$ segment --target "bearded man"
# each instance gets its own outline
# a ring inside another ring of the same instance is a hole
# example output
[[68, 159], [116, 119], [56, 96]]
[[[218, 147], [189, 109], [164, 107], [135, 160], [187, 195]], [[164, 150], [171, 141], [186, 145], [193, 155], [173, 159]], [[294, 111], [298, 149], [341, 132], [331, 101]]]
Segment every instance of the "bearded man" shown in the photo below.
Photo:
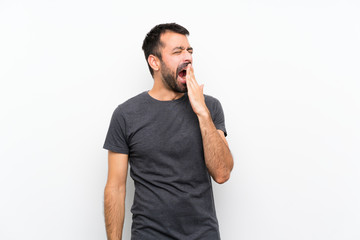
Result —
[[151, 90], [143, 92], [121, 104], [114, 111], [106, 138], [104, 148], [108, 150], [108, 178], [105, 189], [105, 220], [108, 239], [121, 239], [124, 219], [126, 181], [129, 162], [131, 175], [135, 185], [135, 195], [131, 211], [133, 215], [131, 240], [220, 240], [220, 234], [215, 210], [211, 179], [220, 184], [228, 181], [233, 165], [233, 159], [226, 140], [226, 131], [223, 111], [220, 103], [216, 98], [203, 94], [203, 86], [198, 84], [194, 75], [192, 54], [193, 50], [188, 41], [189, 30], [175, 23], [156, 25], [146, 36], [142, 46], [154, 83]]

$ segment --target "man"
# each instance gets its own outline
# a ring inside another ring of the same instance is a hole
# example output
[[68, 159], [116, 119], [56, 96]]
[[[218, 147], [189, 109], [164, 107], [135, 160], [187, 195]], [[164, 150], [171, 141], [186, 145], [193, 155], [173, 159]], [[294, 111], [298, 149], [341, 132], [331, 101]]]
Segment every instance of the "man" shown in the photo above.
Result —
[[185, 28], [175, 23], [157, 25], [147, 35], [143, 43], [143, 48], [148, 65], [154, 81], [153, 88], [130, 99], [117, 107], [113, 114], [108, 133], [103, 147], [108, 150], [108, 178], [105, 190], [105, 220], [108, 239], [121, 239], [124, 217], [125, 188], [127, 175], [128, 161], [131, 167], [130, 172], [135, 184], [135, 194], [132, 208], [133, 218], [131, 240], [218, 240], [220, 237], [214, 204], [211, 182], [211, 177], [218, 183], [223, 183], [228, 180], [233, 166], [233, 160], [225, 138], [226, 132], [222, 108], [218, 100], [203, 94], [203, 85], [199, 86], [195, 78], [192, 63], [192, 49], [186, 36], [190, 34]]

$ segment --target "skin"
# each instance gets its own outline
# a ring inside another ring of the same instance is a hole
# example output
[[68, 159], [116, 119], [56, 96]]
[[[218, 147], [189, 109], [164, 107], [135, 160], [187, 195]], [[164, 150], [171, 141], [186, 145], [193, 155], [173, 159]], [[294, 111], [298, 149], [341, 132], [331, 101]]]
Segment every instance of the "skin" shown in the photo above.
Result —
[[[154, 72], [154, 83], [153, 87], [149, 92], [150, 96], [158, 100], [163, 101], [167, 101], [177, 99], [183, 96], [186, 89], [186, 86], [181, 83], [176, 75], [176, 71], [181, 64], [188, 63], [192, 63], [192, 49], [190, 45], [186, 36], [179, 34], [171, 32], [167, 32], [162, 35], [160, 39], [164, 46], [161, 50], [162, 60], [152, 54], [148, 58], [149, 65], [153, 68]], [[168, 74], [172, 75], [176, 84], [180, 89], [185, 90], [182, 92], [177, 92], [170, 88], [166, 82], [164, 78]]]
[[[212, 177], [217, 183], [222, 184], [228, 180], [233, 166], [233, 159], [231, 154], [224, 134], [221, 130], [217, 130], [213, 122], [209, 111], [205, 103], [203, 91], [204, 85], [199, 85], [196, 80], [192, 63], [192, 49], [186, 36], [168, 31], [161, 35], [160, 39], [164, 46], [161, 50], [162, 60], [153, 55], [149, 55], [148, 62], [154, 71], [154, 84], [152, 89], [148, 92], [151, 97], [161, 101], [168, 101], [180, 98], [184, 95], [184, 92], [188, 92], [189, 99], [194, 113], [198, 116], [203, 143], [205, 162], [209, 172]], [[126, 181], [128, 166], [128, 155], [109, 151], [108, 160], [108, 178], [105, 189], [105, 220], [108, 239], [115, 240], [122, 239], [122, 233], [124, 218], [124, 210], [126, 190]], [[189, 63], [186, 68], [187, 73], [186, 78], [180, 78], [177, 73], [179, 70], [179, 66], [184, 66], [185, 63]]]
[[108, 177], [104, 192], [104, 209], [105, 221], [107, 236], [108, 240], [122, 240], [122, 232], [124, 220], [126, 188], [126, 181], [128, 169], [128, 155], [124, 154], [116, 153], [109, 151], [108, 154]]

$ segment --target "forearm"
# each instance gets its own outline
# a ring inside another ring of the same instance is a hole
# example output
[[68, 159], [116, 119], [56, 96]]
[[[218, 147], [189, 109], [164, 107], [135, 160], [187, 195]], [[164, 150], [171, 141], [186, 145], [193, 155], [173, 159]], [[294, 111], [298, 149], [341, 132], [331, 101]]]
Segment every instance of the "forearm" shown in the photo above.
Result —
[[225, 136], [220, 134], [217, 130], [212, 120], [211, 115], [206, 105], [203, 90], [204, 85], [199, 86], [195, 78], [193, 69], [191, 65], [192, 64], [188, 64], [186, 72], [186, 81], [190, 103], [194, 112], [198, 117], [203, 143], [205, 162], [207, 167], [210, 174], [217, 183], [224, 183], [229, 179], [230, 175], [233, 165], [233, 161], [232, 156], [226, 142]]
[[104, 206], [105, 220], [107, 236], [109, 240], [122, 240], [122, 232], [124, 220], [125, 204], [125, 188], [121, 189], [118, 189], [114, 187], [110, 187], [106, 186], [104, 193]]
[[227, 181], [230, 177], [230, 173], [233, 167], [233, 159], [229, 148], [225, 142], [221, 137], [214, 124], [208, 111], [207, 111], [198, 116], [202, 136], [204, 152], [205, 162], [207, 167], [210, 174], [217, 183], [223, 183]]

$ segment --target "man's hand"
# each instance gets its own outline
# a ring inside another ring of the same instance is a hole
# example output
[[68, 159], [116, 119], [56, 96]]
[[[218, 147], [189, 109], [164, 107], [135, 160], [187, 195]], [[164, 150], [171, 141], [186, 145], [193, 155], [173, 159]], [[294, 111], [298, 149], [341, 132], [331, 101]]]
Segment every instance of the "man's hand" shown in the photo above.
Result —
[[196, 80], [194, 75], [194, 71], [192, 66], [190, 63], [187, 67], [186, 71], [187, 71], [186, 77], [186, 81], [188, 92], [189, 99], [193, 110], [197, 116], [207, 116], [210, 114], [208, 109], [205, 103], [203, 92], [204, 85], [199, 85]]

